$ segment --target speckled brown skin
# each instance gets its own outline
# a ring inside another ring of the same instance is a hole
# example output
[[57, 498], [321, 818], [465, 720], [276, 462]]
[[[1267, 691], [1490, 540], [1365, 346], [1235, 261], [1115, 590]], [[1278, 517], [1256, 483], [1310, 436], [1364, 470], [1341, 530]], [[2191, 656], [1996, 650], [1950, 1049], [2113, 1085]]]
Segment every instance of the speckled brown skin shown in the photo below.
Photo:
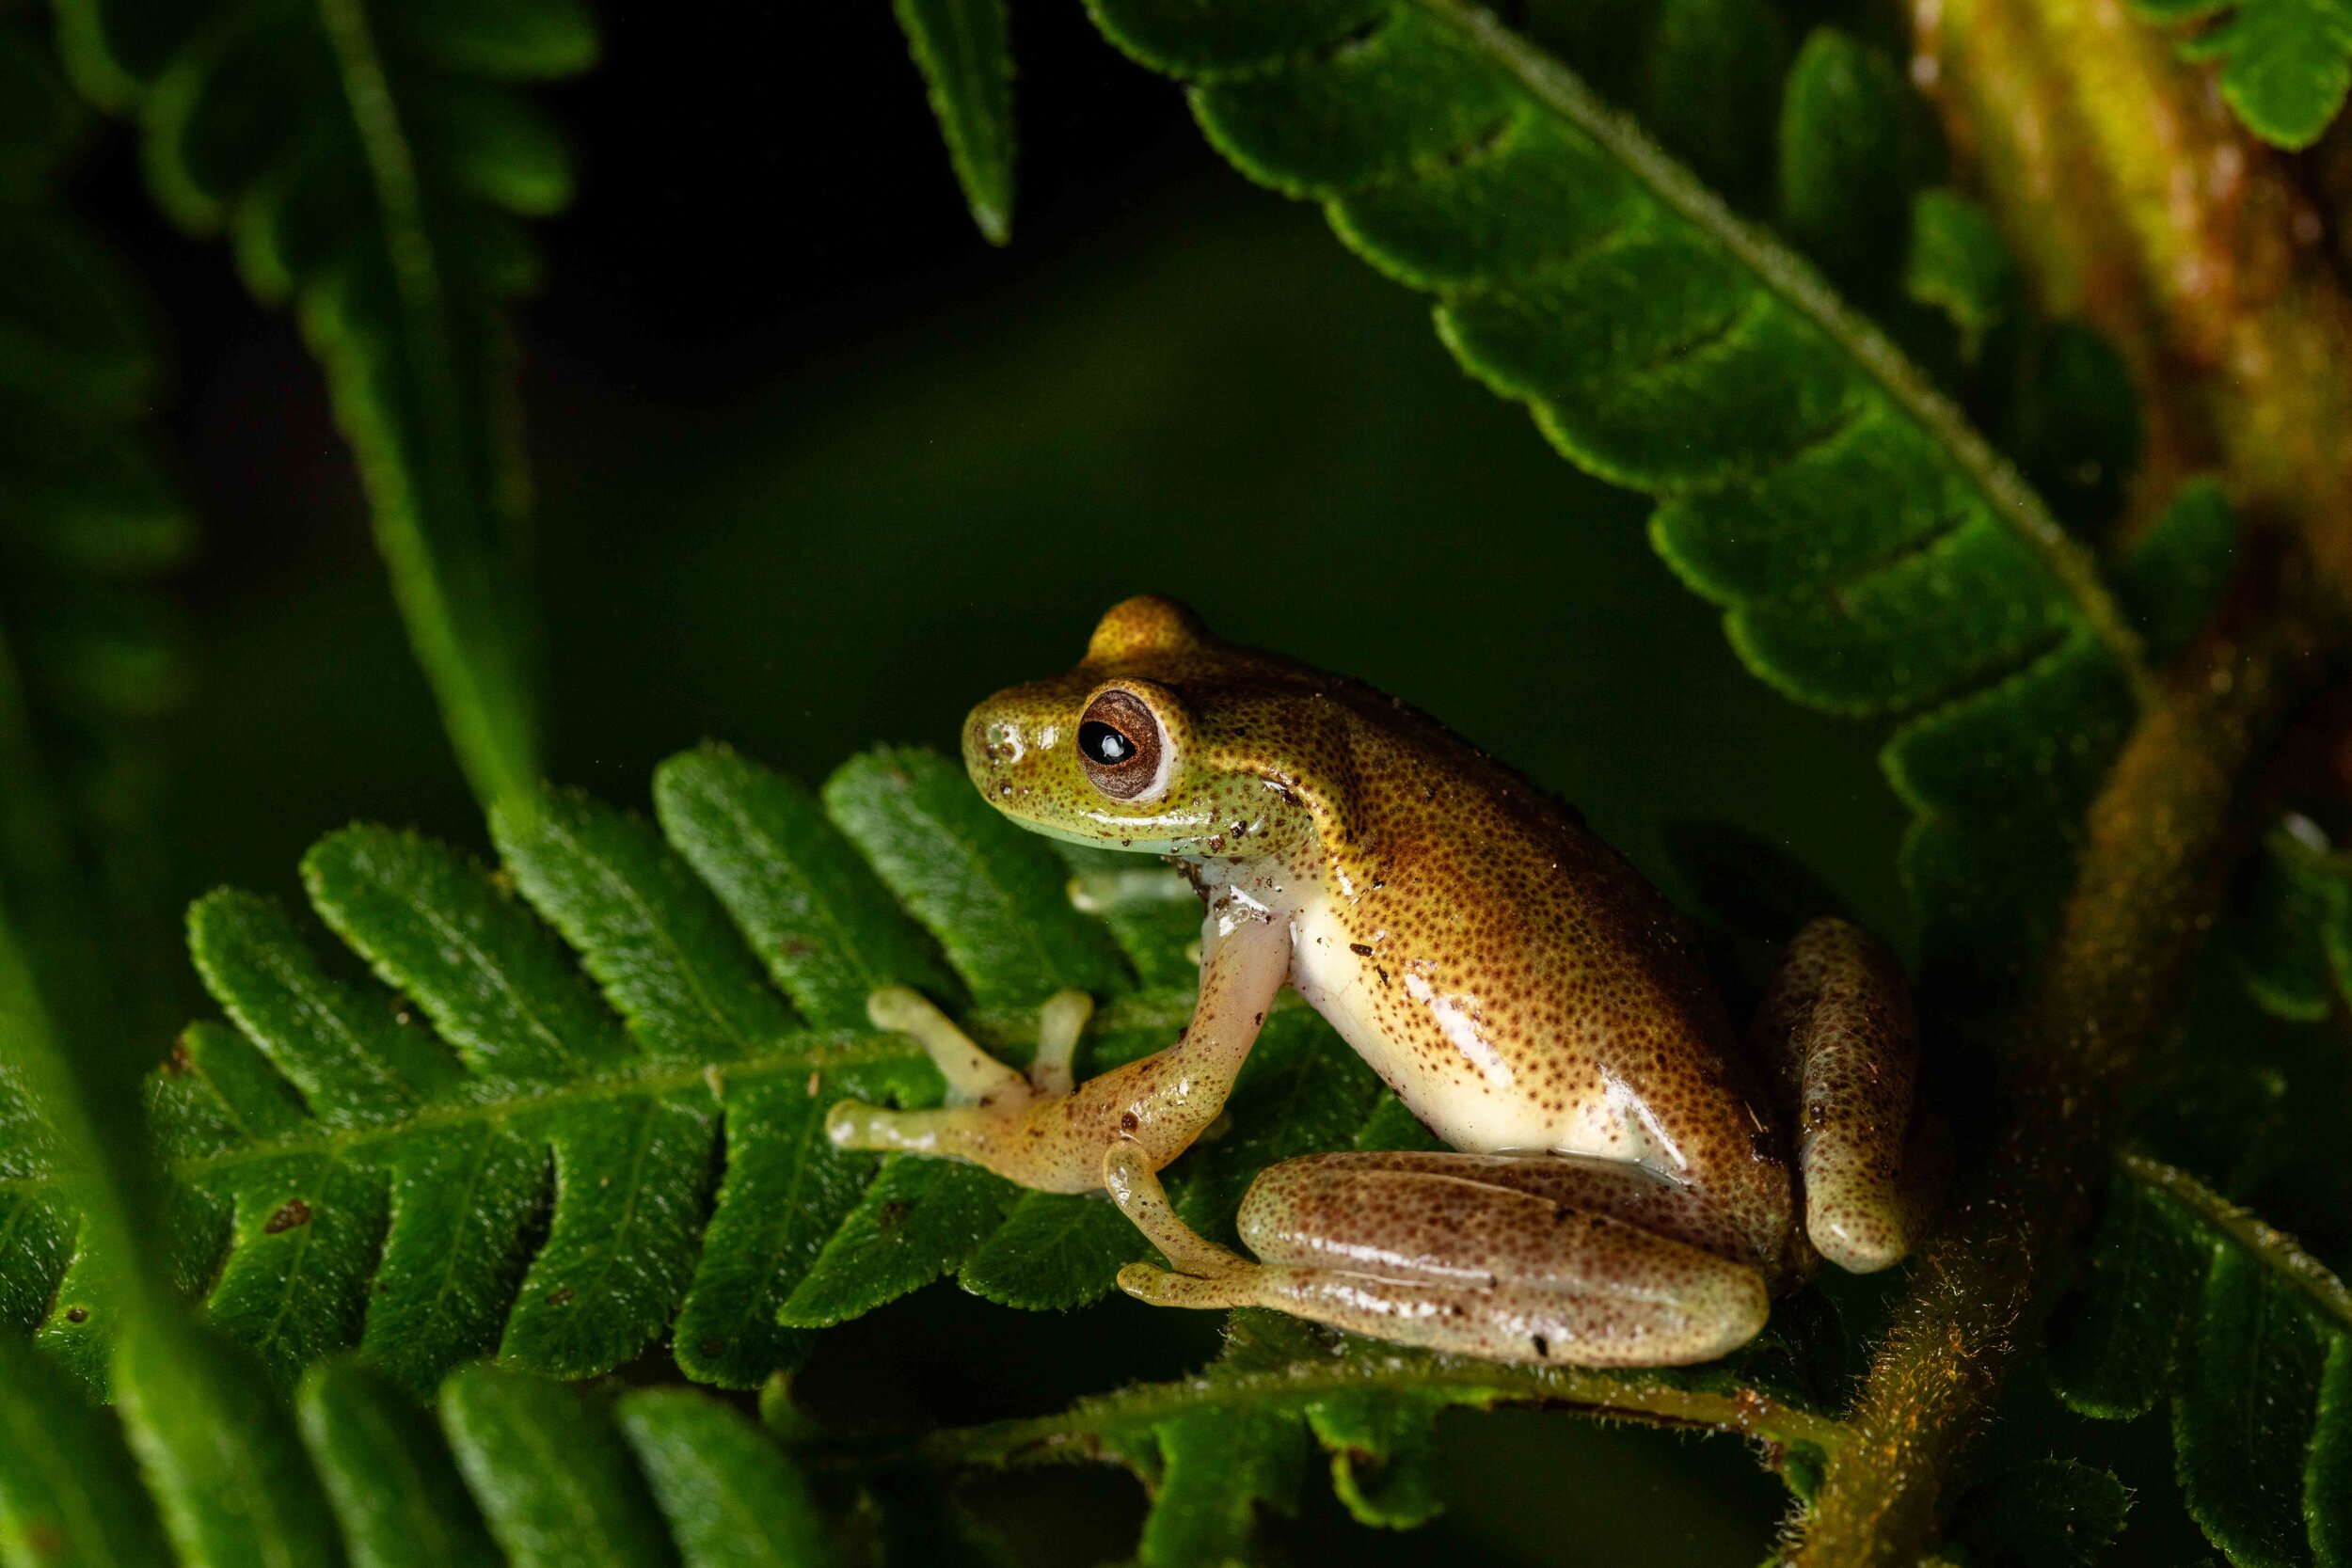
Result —
[[1773, 1079], [1777, 1101], [1791, 1113], [1805, 1200], [1804, 1229], [1820, 1256], [1851, 1273], [1875, 1272], [1898, 1262], [1920, 1232], [1940, 1192], [1948, 1157], [1939, 1122], [1918, 1117], [1913, 1103], [1918, 1063], [1916, 1022], [1908, 990], [1892, 955], [1870, 935], [1843, 921], [1821, 918], [1794, 936], [1757, 1009], [1750, 1033], [1755, 1054]]
[[[1775, 1105], [1804, 1107], [1810, 1205], [1842, 1259], [1878, 1267], [1899, 1256], [1913, 1215], [1894, 1196], [1915, 1058], [1899, 975], [1876, 943], [1847, 926], [1799, 942], [1800, 978], [1773, 991], [1772, 1074], [1750, 1071], [1681, 922], [1634, 869], [1565, 810], [1420, 713], [1357, 683], [1211, 639], [1181, 606], [1143, 597], [1110, 610], [1075, 671], [992, 697], [966, 722], [964, 753], [977, 787], [1009, 816], [1054, 836], [1168, 856], [1188, 870], [1207, 902], [1200, 1004], [1179, 1044], [1053, 1098], [1015, 1089], [975, 1108], [903, 1114], [845, 1104], [828, 1124], [839, 1143], [967, 1157], [1029, 1186], [1073, 1192], [1105, 1184], [1183, 1273], [1130, 1269], [1121, 1285], [1169, 1305], [1265, 1304], [1352, 1329], [1481, 1355], [1592, 1364], [1664, 1364], [1712, 1357], [1760, 1326], [1766, 1291], [1802, 1279], [1815, 1259], [1795, 1224], [1791, 1175]], [[1152, 1177], [1215, 1118], [1275, 992], [1286, 980], [1325, 1015], [1429, 1127], [1464, 1154], [1309, 1157], [1266, 1171], [1246, 1201], [1242, 1226], [1261, 1265], [1182, 1236]], [[1078, 754], [1082, 716], [1119, 728], [1126, 758]]]

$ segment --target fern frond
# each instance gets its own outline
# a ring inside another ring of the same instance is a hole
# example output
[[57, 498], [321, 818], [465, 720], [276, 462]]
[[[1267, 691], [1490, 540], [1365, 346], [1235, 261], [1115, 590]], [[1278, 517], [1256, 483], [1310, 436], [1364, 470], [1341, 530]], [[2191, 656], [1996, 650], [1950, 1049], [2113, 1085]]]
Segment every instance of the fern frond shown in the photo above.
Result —
[[2327, 1019], [2352, 984], [2352, 858], [2336, 847], [2317, 822], [2292, 813], [2272, 826], [2253, 864], [2228, 935], [2231, 953], [2250, 995], [2267, 1012], [2297, 1022]]
[[[312, 910], [373, 972], [382, 987], [334, 974], [278, 904], [225, 889], [191, 909], [189, 942], [199, 974], [231, 1022], [191, 1024], [151, 1086], [151, 1118], [173, 1181], [175, 1273], [205, 1298], [211, 1322], [254, 1350], [280, 1384], [352, 1344], [420, 1395], [458, 1362], [495, 1349], [510, 1365], [565, 1378], [605, 1372], [668, 1334], [679, 1364], [695, 1379], [747, 1388], [803, 1353], [805, 1330], [859, 1315], [950, 1272], [989, 1299], [1024, 1307], [1071, 1307], [1099, 1297], [1147, 1244], [1100, 1198], [1025, 1193], [973, 1166], [840, 1153], [822, 1135], [823, 1112], [840, 1096], [925, 1104], [941, 1092], [936, 1074], [911, 1043], [865, 1023], [862, 997], [879, 984], [920, 984], [1015, 1060], [1032, 1044], [1037, 1003], [1073, 984], [1103, 998], [1086, 1058], [1095, 1069], [1164, 1047], [1190, 1014], [1190, 989], [1140, 987], [1134, 974], [1180, 971], [1186, 922], [1108, 920], [1073, 906], [1070, 864], [985, 806], [952, 763], [925, 752], [874, 752], [840, 769], [817, 800], [782, 777], [715, 748], [665, 763], [654, 789], [669, 841], [644, 821], [567, 793], [493, 820], [506, 870], [495, 878], [441, 845], [379, 828], [350, 828], [318, 844], [302, 867]], [[1222, 1234], [1256, 1170], [1288, 1155], [1403, 1133], [1370, 1070], [1311, 1011], [1279, 1008], [1234, 1094], [1232, 1130], [1170, 1171], [1171, 1187], [1193, 1224]], [[0, 1217], [21, 1243], [0, 1251], [0, 1307], [96, 1382], [114, 1327], [103, 1261], [71, 1253], [74, 1212], [33, 1121], [0, 1087]]]
[[[2079, 546], [2018, 474], [1870, 322], [1836, 297], [1809, 264], [1720, 201], [1572, 74], [1486, 11], [1455, 0], [1283, 0], [1283, 4], [1093, 0], [1096, 21], [1130, 55], [1189, 84], [1196, 114], [1214, 144], [1253, 179], [1323, 204], [1341, 237], [1380, 270], [1437, 295], [1438, 332], [1471, 374], [1531, 407], [1553, 444], [1589, 471], [1658, 496], [1652, 537], [1685, 582], [1724, 608], [1730, 640], [1753, 671], [1795, 699], [1836, 712], [1902, 717], [1884, 756], [1891, 780], [1915, 815], [1902, 863], [1939, 954], [2012, 942], [2065, 886], [2078, 816], [2148, 681], [2132, 625]], [[1800, 67], [1826, 91], [1833, 63], [1817, 48]]]
[[485, 801], [526, 800], [538, 777], [529, 654], [516, 577], [519, 528], [531, 490], [521, 457], [505, 304], [532, 284], [537, 265], [517, 218], [548, 214], [568, 200], [572, 174], [561, 135], [515, 85], [581, 70], [595, 54], [593, 25], [576, 0], [460, 0], [407, 6], [329, 0], [291, 7], [240, 0], [157, 8], [124, 0], [65, 0], [59, 10], [75, 79], [93, 99], [135, 115], [145, 133], [148, 174], [159, 203], [187, 229], [229, 237], [249, 288], [265, 301], [291, 301], [326, 373], [337, 420], [353, 447], [397, 599], [468, 777]]
[[2168, 1402], [2183, 1494], [2199, 1525], [2233, 1563], [2257, 1568], [2288, 1563], [2337, 1568], [2352, 1561], [2352, 1291], [2287, 1238], [2216, 1195], [2185, 1172], [2141, 1154], [2125, 1154], [2111, 1180], [2075, 1331], [2056, 1352], [2052, 1369], [2066, 1402], [2086, 1415], [2125, 1419]]

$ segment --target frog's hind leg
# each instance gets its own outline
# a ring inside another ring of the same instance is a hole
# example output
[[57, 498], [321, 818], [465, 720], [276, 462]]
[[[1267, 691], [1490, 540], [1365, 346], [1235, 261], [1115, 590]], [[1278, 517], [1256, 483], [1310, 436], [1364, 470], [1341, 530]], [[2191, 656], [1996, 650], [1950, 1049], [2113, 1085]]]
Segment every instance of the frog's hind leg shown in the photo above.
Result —
[[1339, 1155], [1294, 1159], [1263, 1173], [1243, 1202], [1241, 1236], [1263, 1261], [1253, 1262], [1195, 1235], [1169, 1209], [1147, 1161], [1115, 1147], [1106, 1159], [1105, 1183], [1122, 1209], [1168, 1257], [1176, 1273], [1136, 1263], [1120, 1273], [1121, 1289], [1149, 1303], [1187, 1307], [1264, 1307], [1362, 1335], [1492, 1360], [1594, 1366], [1665, 1366], [1709, 1360], [1750, 1339], [1766, 1321], [1767, 1287], [1758, 1270], [1614, 1216], [1598, 1206], [1563, 1203], [1538, 1190], [1557, 1183], [1563, 1163], [1547, 1156], [1488, 1157], [1437, 1154]]
[[1899, 965], [1880, 942], [1848, 922], [1825, 917], [1798, 931], [1758, 1009], [1754, 1032], [1756, 1049], [1794, 1122], [1807, 1235], [1819, 1254], [1852, 1273], [1875, 1272], [1894, 1264], [1916, 1243], [1940, 1199], [1950, 1159], [1943, 1124], [1914, 1109], [1919, 1053], [1916, 1020]]

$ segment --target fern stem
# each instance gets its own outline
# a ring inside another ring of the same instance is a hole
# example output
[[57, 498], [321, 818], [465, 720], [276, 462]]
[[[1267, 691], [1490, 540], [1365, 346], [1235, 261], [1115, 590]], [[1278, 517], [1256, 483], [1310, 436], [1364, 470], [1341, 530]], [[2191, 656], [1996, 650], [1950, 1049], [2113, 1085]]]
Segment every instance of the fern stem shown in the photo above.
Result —
[[2247, 645], [2217, 641], [2131, 736], [2092, 813], [2076, 884], [2016, 1026], [1994, 1144], [1922, 1254], [1851, 1418], [1851, 1440], [1834, 1450], [1801, 1543], [1788, 1560], [1810, 1568], [1910, 1563], [1921, 1558], [1937, 1526], [1943, 1483], [1986, 1420], [1994, 1395], [2023, 1350], [2020, 1332], [2046, 1261], [2081, 1231], [2127, 1082], [2145, 1045], [2167, 1022], [2169, 987], [2209, 926], [2220, 894], [2236, 784], [2307, 679], [2321, 641], [2300, 617], [2286, 617]]
[[[363, 0], [315, 0], [321, 29], [334, 55], [345, 99], [376, 195], [401, 327], [400, 346], [419, 427], [411, 444], [376, 403], [381, 396], [360, 350], [320, 345], [337, 383], [338, 404], [369, 491], [375, 533], [416, 654], [434, 689], [459, 760], [481, 802], [531, 816], [539, 774], [536, 728], [513, 605], [502, 604], [492, 562], [495, 515], [501, 500], [519, 512], [520, 484], [488, 470], [513, 467], [511, 452], [492, 449], [470, 463], [465, 392], [451, 315], [457, 304], [427, 221], [427, 197]], [[493, 429], [488, 445], [503, 446]]]
[[1803, 1443], [1832, 1451], [1845, 1440], [1845, 1428], [1830, 1418], [1740, 1388], [1726, 1392], [1692, 1387], [1659, 1376], [1582, 1369], [1521, 1367], [1402, 1352], [1377, 1355], [1320, 1358], [1270, 1370], [1204, 1374], [1179, 1382], [1139, 1386], [1080, 1402], [1056, 1415], [1003, 1421], [933, 1433], [920, 1444], [925, 1458], [949, 1465], [1016, 1465], [1104, 1458], [1104, 1436], [1112, 1430], [1150, 1426], [1191, 1412], [1224, 1409], [1253, 1411], [1275, 1405], [1296, 1407], [1352, 1390], [1446, 1390], [1467, 1396], [1461, 1402], [1542, 1405], [1612, 1418], [1724, 1431], [1781, 1447]]
[[1413, 0], [1467, 36], [1534, 96], [1603, 147], [1661, 200], [1756, 273], [1781, 298], [1864, 366], [1897, 404], [1934, 437], [1980, 487], [2010, 528], [2043, 559], [2125, 673], [2142, 710], [2161, 700], [2138, 635], [2103, 579], [2095, 556], [2058, 523], [2031, 485], [1867, 317], [1848, 305], [1804, 259], [1736, 214], [1627, 117], [1606, 104], [1579, 77], [1521, 39], [1489, 10], [1460, 0]]

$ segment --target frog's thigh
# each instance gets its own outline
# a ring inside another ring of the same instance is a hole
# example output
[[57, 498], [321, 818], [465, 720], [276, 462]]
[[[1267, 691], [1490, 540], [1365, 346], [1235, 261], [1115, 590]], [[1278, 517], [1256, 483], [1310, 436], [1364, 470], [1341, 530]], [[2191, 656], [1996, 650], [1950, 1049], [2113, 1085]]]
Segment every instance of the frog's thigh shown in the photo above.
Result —
[[[1160, 1275], [1145, 1298], [1193, 1306], [1260, 1305], [1371, 1337], [1496, 1360], [1597, 1366], [1661, 1366], [1709, 1360], [1748, 1340], [1763, 1326], [1768, 1309], [1766, 1282], [1756, 1270], [1587, 1207], [1563, 1203], [1500, 1180], [1462, 1175], [1459, 1156], [1385, 1155], [1377, 1164], [1349, 1156], [1295, 1159], [1263, 1173], [1244, 1201], [1241, 1236], [1263, 1262], [1209, 1269], [1197, 1277]], [[1547, 1156], [1505, 1163], [1549, 1165]]]
[[1919, 1053], [1915, 1017], [1899, 966], [1878, 940], [1844, 921], [1821, 918], [1805, 926], [1793, 940], [1757, 1013], [1756, 1048], [1777, 1079], [1795, 1120], [1808, 1237], [1820, 1255], [1851, 1272], [1873, 1272], [1897, 1262], [1916, 1241], [1941, 1190], [1940, 1129], [1915, 1117], [1914, 1101]]
[[1722, 1203], [1703, 1187], [1675, 1183], [1636, 1164], [1568, 1155], [1530, 1156], [1444, 1151], [1367, 1151], [1324, 1154], [1273, 1167], [1245, 1200], [1243, 1224], [1253, 1224], [1257, 1204], [1269, 1205], [1264, 1224], [1279, 1224], [1274, 1205], [1279, 1196], [1282, 1213], [1305, 1211], [1312, 1196], [1328, 1185], [1383, 1172], [1407, 1171], [1514, 1189], [1559, 1206], [1593, 1211], [1652, 1234], [1681, 1242], [1719, 1257], [1767, 1267], [1776, 1262], [1780, 1237], [1756, 1235], [1755, 1222]]

